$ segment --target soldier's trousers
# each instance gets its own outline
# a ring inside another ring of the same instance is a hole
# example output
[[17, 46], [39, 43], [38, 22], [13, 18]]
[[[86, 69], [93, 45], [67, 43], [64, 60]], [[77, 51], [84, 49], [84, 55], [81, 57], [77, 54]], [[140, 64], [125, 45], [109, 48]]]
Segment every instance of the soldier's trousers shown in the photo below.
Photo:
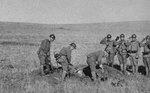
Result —
[[121, 67], [121, 70], [124, 71], [126, 70], [127, 57], [127, 55], [126, 54], [122, 54], [118, 53], [117, 55], [119, 63]]
[[58, 62], [62, 67], [64, 71], [68, 72], [69, 68], [69, 64], [67, 59], [66, 56], [62, 56], [57, 60]]
[[87, 57], [87, 61], [86, 61], [89, 66], [90, 66], [92, 77], [92, 79], [96, 81], [96, 59], [95, 61], [94, 57]]
[[137, 54], [136, 53], [132, 53], [131, 55], [130, 53], [129, 59], [133, 68], [133, 73], [138, 73], [138, 61]]
[[115, 53], [109, 53], [107, 57], [106, 58], [107, 63], [111, 66], [113, 65], [114, 61]]
[[62, 56], [56, 61], [62, 66], [63, 70], [61, 82], [62, 81], [65, 79], [67, 73], [73, 73], [75, 71], [74, 67], [69, 64], [67, 59], [66, 56]]
[[146, 68], [146, 74], [149, 78], [150, 76], [150, 57], [143, 57], [143, 61], [144, 65]]
[[50, 57], [47, 55], [42, 51], [41, 50], [38, 54], [38, 57], [40, 61], [40, 65], [43, 66], [43, 71], [46, 75], [47, 74], [51, 71], [52, 71], [51, 60], [47, 59]]

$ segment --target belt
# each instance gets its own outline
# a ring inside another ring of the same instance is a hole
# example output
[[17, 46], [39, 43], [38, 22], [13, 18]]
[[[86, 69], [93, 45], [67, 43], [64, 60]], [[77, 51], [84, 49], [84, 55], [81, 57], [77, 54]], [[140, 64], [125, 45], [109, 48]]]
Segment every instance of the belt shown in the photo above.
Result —
[[143, 55], [147, 55], [150, 54], [150, 52], [143, 52]]
[[131, 50], [126, 52], [130, 53], [137, 53], [139, 51], [133, 51], [132, 52]]
[[60, 52], [60, 56], [65, 56], [66, 57], [68, 55], [62, 54]]

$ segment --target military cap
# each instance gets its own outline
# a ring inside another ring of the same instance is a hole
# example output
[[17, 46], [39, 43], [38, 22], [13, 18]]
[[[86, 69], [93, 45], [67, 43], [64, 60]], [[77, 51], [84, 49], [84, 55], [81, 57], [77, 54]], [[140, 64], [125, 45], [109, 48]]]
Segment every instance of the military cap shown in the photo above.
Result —
[[71, 43], [70, 46], [73, 46], [76, 50], [76, 44], [75, 43]]
[[134, 34], [130, 37], [135, 38], [137, 37], [136, 34]]
[[49, 37], [53, 39], [54, 41], [55, 39], [55, 35], [54, 34], [50, 34], [50, 36]]
[[107, 36], [107, 38], [111, 38], [112, 37], [109, 33]]
[[150, 39], [150, 35], [147, 35], [146, 39]]
[[125, 36], [126, 35], [122, 34], [119, 36], [124, 38]]

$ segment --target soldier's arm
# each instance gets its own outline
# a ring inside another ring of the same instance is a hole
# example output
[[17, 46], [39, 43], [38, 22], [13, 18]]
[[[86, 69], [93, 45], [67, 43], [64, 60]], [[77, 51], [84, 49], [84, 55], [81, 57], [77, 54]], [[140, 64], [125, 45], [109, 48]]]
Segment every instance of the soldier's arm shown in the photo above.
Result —
[[46, 40], [42, 40], [39, 48], [37, 52], [37, 54], [41, 53], [39, 52], [43, 50], [46, 42], [44, 41]]
[[45, 43], [46, 45], [46, 40], [42, 40], [44, 41], [41, 41], [40, 48], [43, 49], [44, 49]]
[[145, 45], [144, 41], [146, 40], [146, 36], [145, 39], [144, 37], [140, 43], [140, 47], [144, 47]]
[[67, 57], [69, 64], [71, 61], [71, 50], [68, 50], [67, 53]]
[[50, 54], [51, 56], [50, 52], [50, 50], [47, 54], [49, 60], [51, 60]]
[[115, 39], [113, 42], [113, 46], [116, 47], [118, 45], [119, 45], [120, 42], [117, 42]]
[[106, 37], [100, 41], [100, 44], [106, 44], [107, 42], [107, 37]]
[[98, 63], [99, 67], [101, 65], [102, 57], [104, 56], [100, 55], [98, 59]]

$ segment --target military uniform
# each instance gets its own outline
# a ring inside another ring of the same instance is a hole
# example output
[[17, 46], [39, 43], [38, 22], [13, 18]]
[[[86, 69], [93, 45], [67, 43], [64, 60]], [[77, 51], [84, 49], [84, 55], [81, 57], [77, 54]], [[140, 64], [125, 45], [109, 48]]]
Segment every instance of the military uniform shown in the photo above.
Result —
[[75, 70], [73, 66], [70, 62], [71, 62], [71, 58], [72, 46], [75, 50], [76, 48], [76, 44], [75, 43], [71, 43], [70, 46], [66, 47], [63, 47], [60, 51], [58, 55], [55, 55], [56, 60], [62, 67], [63, 69], [62, 78], [61, 82], [62, 81], [65, 79], [67, 73], [70, 72], [71, 72], [71, 73], [75, 71], [73, 70]]
[[90, 67], [93, 79], [96, 80], [96, 67], [97, 63], [95, 62], [98, 62], [99, 66], [101, 65], [101, 61], [104, 56], [105, 58], [105, 53], [102, 51], [96, 51], [98, 52], [94, 52], [87, 55], [87, 62], [86, 60], [87, 63]]
[[62, 66], [63, 70], [67, 72], [69, 69], [69, 65], [71, 61], [71, 51], [72, 51], [70, 47], [63, 47], [60, 51], [59, 55], [60, 53], [60, 58], [56, 61]]
[[[144, 49], [143, 54], [143, 61], [144, 65], [146, 68], [146, 75], [149, 76], [150, 76], [150, 36], [149, 36], [144, 39], [149, 39], [149, 41], [146, 41], [146, 43], [141, 42], [141, 47], [145, 48]], [[144, 41], [144, 40], [143, 39], [143, 41]]]
[[47, 39], [46, 39], [42, 41], [39, 49], [37, 53], [40, 61], [40, 65], [43, 66], [43, 70], [46, 69], [44, 70], [50, 71], [50, 69], [52, 65], [50, 57], [50, 50], [51, 42]]
[[114, 40], [107, 40], [107, 37], [105, 37], [105, 38], [101, 40], [100, 44], [105, 44], [106, 46], [105, 50], [108, 54], [107, 58], [106, 56], [107, 63], [111, 66], [112, 66], [114, 62], [114, 58], [116, 53], [116, 41]]
[[[133, 67], [133, 73], [138, 73], [138, 61], [140, 46], [140, 42], [136, 40], [132, 41], [134, 40], [131, 41], [127, 43], [128, 45], [128, 49], [129, 59], [131, 63], [131, 64]], [[134, 35], [132, 35], [132, 38], [136, 38], [136, 36]]]
[[117, 55], [121, 68], [121, 69], [124, 73], [126, 69], [127, 57], [127, 42], [124, 40], [119, 40], [121, 41], [117, 42], [118, 47], [117, 48]]

